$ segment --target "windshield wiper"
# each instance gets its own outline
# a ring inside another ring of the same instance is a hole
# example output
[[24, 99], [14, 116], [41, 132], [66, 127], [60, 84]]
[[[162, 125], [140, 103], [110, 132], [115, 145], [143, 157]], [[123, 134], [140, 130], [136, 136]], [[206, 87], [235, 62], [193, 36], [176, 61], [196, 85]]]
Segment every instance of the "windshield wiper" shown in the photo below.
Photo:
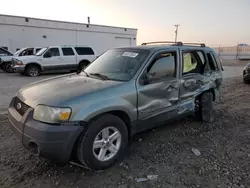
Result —
[[98, 73], [90, 73], [90, 75], [96, 76], [104, 80], [108, 80], [110, 78], [108, 76]]
[[84, 72], [85, 73], [87, 77], [89, 77], [88, 73], [83, 70], [77, 70], [76, 74], [81, 74], [79, 73]]

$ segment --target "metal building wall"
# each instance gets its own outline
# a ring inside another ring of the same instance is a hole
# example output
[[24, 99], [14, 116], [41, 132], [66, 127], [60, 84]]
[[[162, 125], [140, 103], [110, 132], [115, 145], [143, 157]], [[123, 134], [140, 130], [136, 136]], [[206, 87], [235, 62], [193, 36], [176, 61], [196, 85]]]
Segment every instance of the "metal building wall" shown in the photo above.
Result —
[[76, 23], [47, 20], [4, 15], [0, 15], [0, 46], [6, 46], [11, 51], [15, 52], [17, 48], [28, 47], [40, 47], [54, 45], [87, 45], [91, 46], [96, 50], [98, 54], [103, 53], [105, 50], [116, 47], [132, 45], [136, 45], [137, 29], [126, 28], [87, 24]]

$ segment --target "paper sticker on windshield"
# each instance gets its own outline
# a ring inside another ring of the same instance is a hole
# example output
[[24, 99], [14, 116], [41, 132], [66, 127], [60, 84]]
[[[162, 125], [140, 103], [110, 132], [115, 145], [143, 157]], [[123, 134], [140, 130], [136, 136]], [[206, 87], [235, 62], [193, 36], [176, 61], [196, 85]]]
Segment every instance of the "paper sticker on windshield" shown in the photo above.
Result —
[[138, 54], [139, 53], [129, 52], [124, 52], [122, 56], [130, 57], [135, 58]]

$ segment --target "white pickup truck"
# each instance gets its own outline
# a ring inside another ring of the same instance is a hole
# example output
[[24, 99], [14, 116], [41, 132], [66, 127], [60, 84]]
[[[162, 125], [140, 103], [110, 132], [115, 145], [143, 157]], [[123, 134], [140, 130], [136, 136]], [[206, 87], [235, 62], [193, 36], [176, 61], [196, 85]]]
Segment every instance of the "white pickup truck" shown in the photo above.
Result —
[[39, 76], [41, 72], [63, 70], [75, 71], [79, 69], [82, 69], [88, 65], [96, 58], [95, 52], [91, 47], [87, 46], [77, 46], [73, 45], [73, 46], [66, 45], [64, 46], [55, 46], [45, 47], [40, 50], [36, 55], [32, 56], [26, 56], [15, 58], [13, 58], [13, 67], [14, 71], [24, 75], [35, 77], [35, 76]]

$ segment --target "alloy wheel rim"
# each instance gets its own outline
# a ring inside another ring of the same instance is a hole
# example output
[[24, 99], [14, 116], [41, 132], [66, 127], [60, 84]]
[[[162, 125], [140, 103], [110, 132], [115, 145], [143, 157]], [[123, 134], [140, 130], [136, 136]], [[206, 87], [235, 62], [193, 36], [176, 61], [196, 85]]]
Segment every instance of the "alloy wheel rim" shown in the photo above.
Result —
[[36, 76], [38, 73], [39, 72], [35, 69], [31, 69], [30, 72], [31, 77], [32, 76]]
[[12, 72], [12, 66], [9, 64], [7, 64], [6, 67], [6, 71], [8, 72]]
[[117, 128], [113, 127], [106, 127], [99, 132], [95, 138], [92, 148], [93, 148], [93, 153], [96, 159], [103, 162], [103, 161], [107, 161], [115, 157], [119, 150], [121, 145], [121, 138], [122, 138], [121, 134]]

